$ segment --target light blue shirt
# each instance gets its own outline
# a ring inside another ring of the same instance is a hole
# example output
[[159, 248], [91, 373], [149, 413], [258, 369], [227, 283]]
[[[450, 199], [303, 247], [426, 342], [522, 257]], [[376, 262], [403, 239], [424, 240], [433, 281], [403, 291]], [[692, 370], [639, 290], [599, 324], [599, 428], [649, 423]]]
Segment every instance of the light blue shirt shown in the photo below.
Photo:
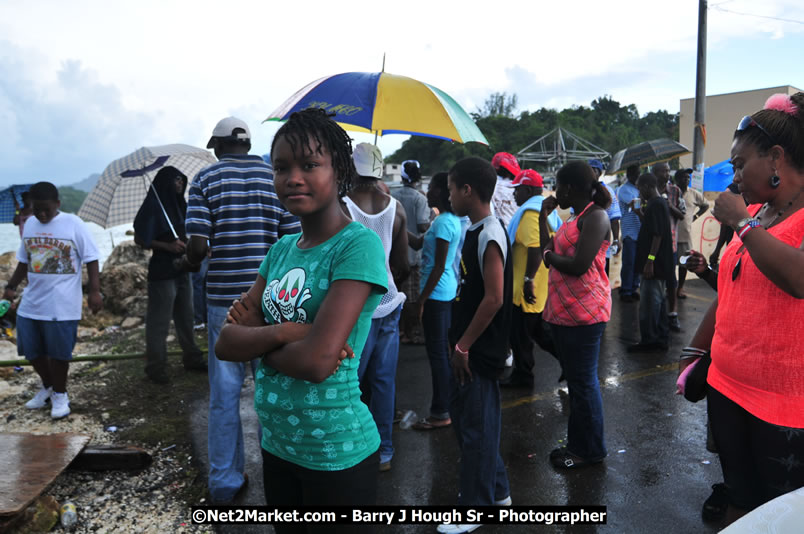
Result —
[[[618, 220], [622, 218], [620, 206], [614, 191], [609, 185], [604, 183], [604, 185], [611, 196], [612, 202], [610, 206], [606, 211], [610, 221]], [[608, 246], [606, 253], [606, 258], [610, 258], [612, 254], [612, 248]], [[612, 239], [618, 238], [613, 236]]]
[[639, 191], [636, 186], [627, 181], [617, 190], [617, 198], [620, 204], [620, 208], [622, 213], [621, 224], [622, 239], [629, 238], [634, 240], [638, 239], [639, 232], [641, 225], [639, 218], [636, 214], [628, 205], [632, 200], [639, 197]]
[[454, 259], [453, 266], [456, 278], [456, 280], [460, 280], [460, 271], [461, 253], [463, 246], [467, 230], [471, 225], [471, 221], [468, 216], [464, 216], [459, 218], [460, 223], [461, 227], [461, 231], [460, 238], [456, 254]]
[[444, 240], [449, 244], [444, 271], [429, 298], [438, 301], [450, 301], [454, 299], [457, 292], [458, 282], [455, 271], [452, 267], [455, 259], [461, 237], [461, 222], [457, 216], [448, 211], [437, 216], [425, 234], [423, 240], [420, 291], [424, 289], [428, 278], [435, 265], [436, 245], [438, 239]]

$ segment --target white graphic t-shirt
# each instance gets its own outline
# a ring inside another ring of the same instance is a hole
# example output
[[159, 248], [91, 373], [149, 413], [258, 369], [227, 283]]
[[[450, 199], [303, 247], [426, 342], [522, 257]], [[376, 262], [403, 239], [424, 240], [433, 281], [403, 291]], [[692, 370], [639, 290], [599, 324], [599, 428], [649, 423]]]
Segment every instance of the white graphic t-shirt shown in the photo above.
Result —
[[82, 265], [99, 259], [99, 252], [84, 222], [76, 215], [60, 212], [47, 224], [40, 223], [34, 216], [26, 222], [22, 239], [17, 255], [18, 261], [28, 265], [28, 283], [18, 312], [20, 316], [35, 320], [52, 321], [80, 320], [82, 313]]

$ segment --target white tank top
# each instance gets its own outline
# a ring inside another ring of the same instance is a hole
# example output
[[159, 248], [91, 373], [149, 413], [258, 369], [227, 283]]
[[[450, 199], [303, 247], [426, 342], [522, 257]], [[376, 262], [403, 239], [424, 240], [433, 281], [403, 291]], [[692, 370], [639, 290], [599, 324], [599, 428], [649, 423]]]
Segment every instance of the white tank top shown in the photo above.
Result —
[[362, 224], [374, 232], [380, 237], [385, 253], [385, 266], [388, 277], [388, 290], [383, 296], [377, 308], [371, 318], [379, 318], [386, 317], [405, 301], [405, 294], [398, 292], [391, 273], [389, 259], [392, 246], [393, 232], [397, 201], [392, 197], [387, 207], [378, 214], [368, 214], [363, 211], [347, 196], [344, 201], [353, 220]]

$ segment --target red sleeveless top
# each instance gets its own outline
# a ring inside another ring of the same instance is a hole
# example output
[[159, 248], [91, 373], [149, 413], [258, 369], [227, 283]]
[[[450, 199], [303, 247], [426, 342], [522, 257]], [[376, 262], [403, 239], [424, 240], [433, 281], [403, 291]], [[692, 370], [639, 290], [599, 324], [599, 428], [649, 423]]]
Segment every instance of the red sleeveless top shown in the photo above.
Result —
[[[742, 242], [736, 236], [725, 251], [721, 261], [718, 279], [718, 304], [715, 331], [711, 346], [712, 361], [708, 374], [708, 383], [724, 395], [761, 420], [777, 425], [804, 429], [804, 336], [801, 325], [804, 314], [804, 299], [797, 299], [781, 290], [760, 272], [747, 250], [738, 255]], [[785, 220], [767, 230], [775, 238], [798, 249], [804, 238], [804, 209], [800, 209]], [[732, 273], [739, 257], [741, 265], [737, 279], [732, 281]], [[749, 213], [756, 214], [760, 206], [749, 206]]]
[[[557, 268], [549, 268], [548, 295], [543, 315], [544, 320], [550, 323], [565, 326], [589, 325], [609, 321], [611, 313], [611, 294], [609, 280], [605, 270], [605, 255], [610, 242], [604, 239], [589, 269], [579, 277], [560, 272]], [[577, 226], [578, 221], [590, 208], [594, 204], [590, 202], [579, 215], [561, 226], [554, 236], [554, 252], [563, 256], [574, 256], [581, 229]]]

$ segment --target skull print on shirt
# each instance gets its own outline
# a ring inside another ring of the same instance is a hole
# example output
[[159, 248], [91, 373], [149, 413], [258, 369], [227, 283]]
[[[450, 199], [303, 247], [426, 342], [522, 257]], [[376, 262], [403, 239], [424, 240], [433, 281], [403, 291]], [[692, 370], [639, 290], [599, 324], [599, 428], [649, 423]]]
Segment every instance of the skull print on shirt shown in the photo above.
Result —
[[304, 287], [306, 280], [306, 271], [301, 268], [293, 268], [280, 279], [274, 279], [268, 285], [263, 295], [263, 304], [276, 323], [289, 322], [306, 323], [308, 314], [306, 310], [302, 308], [303, 303], [312, 297], [309, 289]]

